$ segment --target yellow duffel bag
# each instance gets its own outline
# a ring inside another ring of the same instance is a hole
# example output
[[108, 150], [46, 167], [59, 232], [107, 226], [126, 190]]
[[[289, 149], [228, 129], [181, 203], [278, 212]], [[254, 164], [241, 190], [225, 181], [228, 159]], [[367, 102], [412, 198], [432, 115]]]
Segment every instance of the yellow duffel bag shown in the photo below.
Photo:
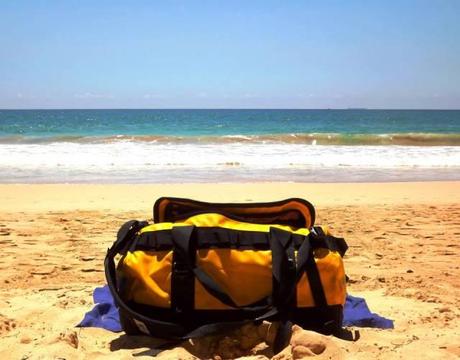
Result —
[[[345, 274], [342, 258], [347, 248], [345, 240], [331, 236], [325, 227], [313, 227], [315, 214], [313, 206], [305, 200], [289, 199], [277, 202], [249, 204], [215, 204], [175, 198], [162, 198], [155, 202], [153, 224], [131, 220], [121, 227], [116, 241], [108, 251], [105, 263], [107, 281], [119, 310], [122, 327], [127, 334], [145, 334], [168, 339], [184, 339], [203, 336], [234, 328], [248, 322], [267, 320], [282, 322], [275, 343], [275, 352], [281, 350], [288, 340], [286, 329], [293, 323], [327, 334], [343, 335], [342, 321], [346, 292]], [[117, 254], [121, 255], [117, 267], [114, 260]]]

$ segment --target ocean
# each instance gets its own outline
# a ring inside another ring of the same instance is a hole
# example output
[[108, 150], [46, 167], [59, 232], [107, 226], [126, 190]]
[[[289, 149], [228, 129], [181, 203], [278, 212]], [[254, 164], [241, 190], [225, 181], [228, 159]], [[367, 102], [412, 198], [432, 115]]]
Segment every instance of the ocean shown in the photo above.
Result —
[[306, 182], [348, 182], [460, 180], [460, 110], [379, 110], [349, 109], [345, 110], [0, 110], [0, 183], [167, 183], [279, 181]]

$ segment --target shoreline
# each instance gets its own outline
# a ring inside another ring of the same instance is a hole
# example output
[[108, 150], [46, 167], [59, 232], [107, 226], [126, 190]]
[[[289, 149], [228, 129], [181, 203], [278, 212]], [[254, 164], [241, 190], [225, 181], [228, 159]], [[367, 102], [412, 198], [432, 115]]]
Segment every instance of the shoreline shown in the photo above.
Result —
[[0, 145], [47, 145], [61, 142], [88, 145], [127, 142], [140, 143], [163, 144], [174, 143], [178, 145], [188, 144], [193, 145], [248, 144], [271, 145], [288, 144], [311, 145], [326, 146], [405, 146], [409, 147], [440, 146], [446, 147], [455, 146], [460, 146], [460, 133], [454, 132], [395, 132], [391, 133], [349, 132], [298, 132], [248, 133], [242, 132], [240, 133], [211, 134], [195, 134], [177, 135], [168, 133], [148, 134], [137, 133], [127, 134], [92, 134], [88, 133], [67, 135], [48, 134], [43, 136], [32, 134], [23, 135], [19, 134], [5, 135], [0, 135]]

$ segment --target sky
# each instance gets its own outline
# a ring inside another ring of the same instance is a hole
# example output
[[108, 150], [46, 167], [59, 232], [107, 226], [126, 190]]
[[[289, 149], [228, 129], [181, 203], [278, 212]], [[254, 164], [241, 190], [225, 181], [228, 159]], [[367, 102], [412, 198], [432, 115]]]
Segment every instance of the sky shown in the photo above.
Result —
[[0, 108], [272, 108], [423, 108], [460, 109], [460, 0], [429, 0], [265, 1], [115, 1], [1, 0], [0, 5]]

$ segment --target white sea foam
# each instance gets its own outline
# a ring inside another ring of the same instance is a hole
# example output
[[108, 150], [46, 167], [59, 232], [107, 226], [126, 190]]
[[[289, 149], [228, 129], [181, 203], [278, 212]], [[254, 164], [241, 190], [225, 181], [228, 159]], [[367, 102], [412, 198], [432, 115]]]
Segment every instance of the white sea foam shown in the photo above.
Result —
[[256, 144], [238, 143], [218, 144], [162, 143], [123, 141], [108, 143], [90, 143], [60, 142], [44, 144], [0, 144], [0, 182], [15, 182], [58, 181], [63, 179], [67, 181], [97, 181], [111, 176], [123, 182], [125, 176], [134, 181], [146, 182], [145, 174], [149, 174], [150, 178], [167, 170], [180, 174], [182, 181], [202, 181], [200, 173], [204, 174], [211, 169], [229, 174], [240, 171], [248, 178], [259, 179], [261, 174], [273, 174], [275, 170], [278, 177], [285, 173], [287, 181], [293, 172], [297, 174], [326, 169], [339, 169], [343, 172], [357, 170], [361, 171], [402, 170], [418, 169], [423, 170], [448, 169], [460, 179], [460, 146], [451, 146], [418, 147], [414, 146], [350, 146], [287, 144]]

